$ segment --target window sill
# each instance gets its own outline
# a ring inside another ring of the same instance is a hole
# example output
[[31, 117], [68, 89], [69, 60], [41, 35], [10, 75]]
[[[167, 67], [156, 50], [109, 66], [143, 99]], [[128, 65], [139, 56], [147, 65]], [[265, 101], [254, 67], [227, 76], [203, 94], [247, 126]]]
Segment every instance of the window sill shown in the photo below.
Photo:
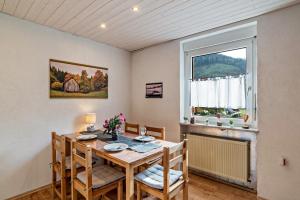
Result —
[[212, 128], [217, 128], [221, 130], [228, 130], [239, 131], [248, 132], [257, 133], [255, 134], [259, 133], [259, 130], [254, 128], [245, 129], [245, 128], [234, 126], [234, 127], [223, 125], [224, 126], [219, 126], [212, 124], [207, 124], [209, 125], [205, 124], [197, 123], [194, 124], [181, 122], [180, 125], [185, 126], [193, 126], [197, 127]]

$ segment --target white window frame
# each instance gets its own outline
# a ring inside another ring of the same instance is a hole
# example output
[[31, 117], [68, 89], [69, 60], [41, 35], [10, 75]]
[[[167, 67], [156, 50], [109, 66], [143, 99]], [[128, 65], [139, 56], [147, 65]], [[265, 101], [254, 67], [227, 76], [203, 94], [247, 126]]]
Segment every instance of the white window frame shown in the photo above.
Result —
[[[256, 107], [257, 97], [257, 68], [256, 41], [256, 37], [252, 37], [250, 38], [221, 44], [213, 45], [209, 46], [192, 50], [185, 52], [185, 92], [185, 116], [192, 116], [190, 101], [191, 94], [190, 87], [190, 83], [192, 79], [192, 57], [216, 53], [238, 49], [242, 48], [246, 48], [246, 89], [247, 87], [246, 94], [246, 107], [247, 113], [251, 117], [249, 122], [252, 126], [257, 127], [257, 111]], [[205, 121], [208, 117], [211, 122], [217, 119], [215, 117], [194, 116], [197, 121]], [[240, 124], [244, 123], [242, 119], [237, 119], [233, 118], [234, 122]], [[222, 118], [222, 121], [226, 123], [231, 119], [229, 118]]]

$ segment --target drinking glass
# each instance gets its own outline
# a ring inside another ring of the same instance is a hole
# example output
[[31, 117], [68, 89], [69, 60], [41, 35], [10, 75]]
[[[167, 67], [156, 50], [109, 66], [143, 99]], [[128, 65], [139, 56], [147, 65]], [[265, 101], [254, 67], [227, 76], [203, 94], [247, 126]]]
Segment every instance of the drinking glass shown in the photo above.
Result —
[[140, 135], [143, 136], [145, 136], [146, 132], [146, 128], [144, 127], [142, 127], [140, 131]]

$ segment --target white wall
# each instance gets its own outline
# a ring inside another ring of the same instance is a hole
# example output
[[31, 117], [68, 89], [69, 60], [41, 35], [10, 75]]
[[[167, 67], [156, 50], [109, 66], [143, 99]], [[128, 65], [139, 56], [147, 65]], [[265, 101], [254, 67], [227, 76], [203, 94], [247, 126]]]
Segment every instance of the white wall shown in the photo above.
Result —
[[[180, 88], [179, 75], [179, 42], [175, 41], [145, 49], [134, 53], [132, 57], [132, 79], [131, 83], [132, 89], [132, 95], [131, 99], [132, 103], [131, 109], [132, 119], [133, 122], [138, 122], [141, 126], [145, 125], [162, 127], [162, 126], [166, 127], [166, 139], [174, 141], [179, 141], [179, 114], [180, 110], [179, 103], [180, 94], [179, 86]], [[163, 82], [163, 98], [145, 98], [145, 84], [153, 82]]]
[[[258, 88], [259, 124], [260, 132], [258, 138], [258, 195], [271, 200], [297, 200], [300, 196], [300, 161], [299, 157], [300, 147], [300, 137], [298, 128], [300, 108], [298, 105], [300, 101], [300, 58], [299, 54], [300, 50], [300, 5], [291, 7], [255, 18], [258, 22], [258, 57], [259, 61], [258, 66]], [[132, 65], [132, 119], [141, 123], [150, 122], [154, 125], [162, 126], [166, 126], [167, 130], [167, 138], [174, 140], [179, 139], [179, 109], [180, 105], [179, 98], [179, 40], [147, 48], [133, 54]], [[164, 81], [164, 99], [145, 99], [145, 82]], [[289, 161], [289, 167], [280, 167], [279, 162], [281, 155], [286, 156]]]
[[[130, 54], [125, 51], [102, 44], [97, 43], [7, 16], [0, 14], [0, 130], [1, 139], [0, 144], [0, 200], [50, 183], [50, 169], [48, 165], [50, 161], [50, 131], [54, 130], [63, 133], [83, 129], [82, 115], [87, 112], [97, 112], [98, 124], [106, 118], [120, 111], [128, 115], [130, 121], [156, 126], [166, 126], [167, 132], [167, 139], [175, 141], [179, 139], [180, 91], [179, 70], [179, 40], [155, 46], [133, 53], [132, 58], [132, 69], [130, 69]], [[258, 18], [258, 88], [259, 122], [260, 132], [258, 138], [258, 195], [273, 200], [295, 200], [300, 198], [300, 160], [298, 154], [300, 150], [300, 137], [297, 127], [300, 110], [298, 104], [300, 100], [300, 55], [300, 27], [299, 23], [300, 15], [300, 5], [295, 6], [264, 15]], [[109, 98], [104, 100], [94, 99], [49, 99], [48, 64], [49, 58], [53, 58], [101, 66], [109, 68]], [[145, 82], [164, 82], [164, 99], [145, 99]], [[289, 162], [288, 168], [279, 166], [279, 160], [281, 156], [286, 156]]]
[[[69, 133], [83, 128], [82, 115], [88, 112], [97, 112], [98, 126], [106, 118], [122, 111], [129, 116], [130, 98], [130, 53], [110, 46], [94, 42], [51, 29], [20, 20], [0, 13], [0, 115], [0, 199], [4, 199], [50, 183], [50, 170], [49, 166], [50, 160], [50, 132], [54, 130], [63, 133]], [[49, 58], [58, 59], [100, 66], [109, 68], [109, 99], [49, 99]]]
[[[258, 172], [258, 194], [263, 197], [273, 200], [296, 200], [300, 199], [300, 133], [299, 129], [300, 97], [300, 19], [300, 5], [265, 15], [259, 18], [258, 25], [258, 83], [259, 123], [260, 133], [258, 136], [258, 164], [257, 168]], [[283, 167], [279, 165], [280, 157], [285, 156], [289, 163], [287, 167]]]

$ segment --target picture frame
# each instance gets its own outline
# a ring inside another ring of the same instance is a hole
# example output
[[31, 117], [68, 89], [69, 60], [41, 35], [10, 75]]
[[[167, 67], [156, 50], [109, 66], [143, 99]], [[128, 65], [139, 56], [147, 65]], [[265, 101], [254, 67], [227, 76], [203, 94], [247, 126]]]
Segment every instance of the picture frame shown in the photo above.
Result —
[[49, 59], [49, 94], [50, 98], [89, 98], [108, 99], [108, 68], [101, 67], [90, 65], [60, 60], [54, 59]]
[[163, 83], [161, 82], [158, 82], [154, 83], [146, 83], [146, 93], [145, 97], [148, 98], [163, 98]]

